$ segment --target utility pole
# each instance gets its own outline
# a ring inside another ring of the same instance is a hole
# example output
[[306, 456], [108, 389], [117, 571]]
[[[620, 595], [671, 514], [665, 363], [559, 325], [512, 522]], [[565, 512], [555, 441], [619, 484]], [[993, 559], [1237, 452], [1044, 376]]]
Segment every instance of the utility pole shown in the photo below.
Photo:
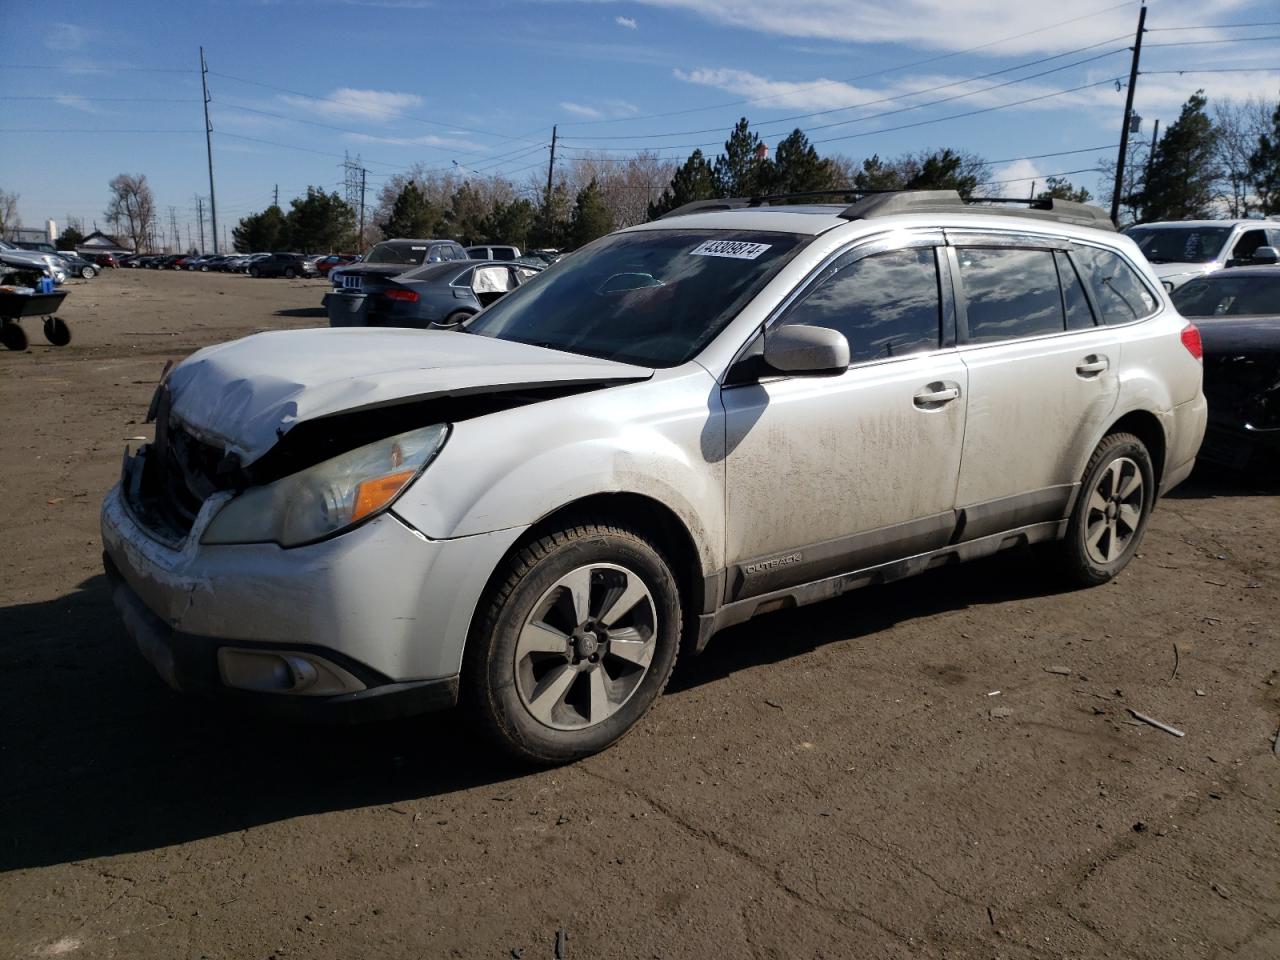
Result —
[[363, 255], [364, 249], [365, 209], [366, 175], [368, 171], [361, 166], [360, 172], [361, 176], [360, 183], [360, 203], [359, 224], [358, 247], [359, 252]]
[[1157, 144], [1160, 122], [1157, 118], [1153, 124], [1153, 131], [1151, 145], [1146, 166], [1144, 182], [1149, 182], [1151, 173], [1152, 165]]
[[200, 253], [203, 254], [205, 249], [204, 218], [203, 200], [202, 196], [197, 195], [196, 199], [197, 213], [199, 227]]
[[547, 182], [545, 205], [549, 215], [551, 203], [551, 195], [553, 187], [553, 179], [558, 125], [553, 125], [553, 134], [550, 147], [550, 153]]
[[200, 51], [200, 57], [203, 92], [204, 113], [206, 130], [206, 139], [210, 193], [210, 210], [213, 238], [214, 254], [218, 253], [216, 208], [211, 140], [212, 128], [209, 116], [208, 105], [210, 101], [207, 80], [208, 70], [202, 45]]
[[1145, 3], [1140, 9], [1137, 29], [1132, 54], [1131, 66], [1117, 162], [1110, 216], [1114, 224], [1118, 225], [1119, 211], [1123, 189], [1124, 176], [1134, 98], [1139, 68], [1142, 41], [1147, 11]]
[[178, 227], [176, 215], [176, 207], [170, 205], [168, 209], [169, 213], [170, 232], [175, 254], [181, 246], [181, 235]]
[[278, 206], [278, 183], [275, 183], [273, 190], [273, 206]]

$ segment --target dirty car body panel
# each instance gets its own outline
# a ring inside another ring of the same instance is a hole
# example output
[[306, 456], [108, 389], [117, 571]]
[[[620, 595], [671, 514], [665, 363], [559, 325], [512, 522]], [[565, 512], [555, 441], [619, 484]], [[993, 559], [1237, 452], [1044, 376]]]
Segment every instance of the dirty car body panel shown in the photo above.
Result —
[[[717, 629], [761, 613], [1025, 543], [1062, 538], [1091, 451], [1121, 421], [1160, 450], [1157, 481], [1164, 490], [1189, 473], [1206, 421], [1199, 360], [1185, 346], [1185, 323], [1132, 242], [1084, 227], [983, 214], [979, 236], [972, 213], [901, 215], [886, 221], [842, 217], [837, 207], [787, 207], [698, 213], [630, 228], [578, 250], [454, 331], [339, 329], [269, 333], [199, 351], [173, 370], [157, 395], [157, 441], [126, 458], [122, 479], [103, 504], [103, 540], [127, 624], [162, 673], [183, 686], [181, 649], [203, 651], [204, 667], [186, 670], [245, 693], [326, 704], [419, 690], [419, 708], [450, 701], [494, 578], [513, 551], [587, 504], [591, 515], [654, 523], [652, 533], [675, 564], [693, 649]], [[303, 543], [228, 541], [210, 533], [261, 491], [337, 461], [360, 444], [393, 443], [437, 424], [434, 450], [382, 508], [338, 531]], [[795, 326], [838, 330], [845, 348], [841, 366], [795, 372], [770, 365], [770, 342]], [[1020, 251], [1045, 279], [1038, 303], [999, 315], [1002, 279], [1027, 273]], [[1140, 291], [1141, 305], [1115, 319], [1104, 301], [1113, 282]], [[1086, 247], [1112, 257], [1101, 273], [1086, 266]], [[184, 502], [166, 513], [165, 489]]]

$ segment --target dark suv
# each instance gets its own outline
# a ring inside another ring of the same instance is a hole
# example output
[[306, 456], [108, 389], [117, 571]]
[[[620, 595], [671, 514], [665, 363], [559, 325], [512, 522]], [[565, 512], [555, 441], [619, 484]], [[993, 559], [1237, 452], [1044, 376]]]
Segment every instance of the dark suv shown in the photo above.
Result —
[[251, 277], [283, 277], [291, 279], [297, 277], [317, 277], [319, 273], [312, 261], [300, 254], [294, 253], [273, 253], [250, 264], [248, 272]]

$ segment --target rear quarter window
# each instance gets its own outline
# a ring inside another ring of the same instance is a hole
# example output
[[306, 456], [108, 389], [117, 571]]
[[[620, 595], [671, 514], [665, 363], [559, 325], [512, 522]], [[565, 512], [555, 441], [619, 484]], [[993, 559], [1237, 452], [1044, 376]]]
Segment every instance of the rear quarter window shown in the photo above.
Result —
[[1155, 295], [1133, 267], [1115, 251], [1081, 245], [1073, 248], [1072, 257], [1092, 292], [1100, 314], [1100, 321], [1105, 324], [1124, 324], [1149, 317], [1157, 311], [1159, 303]]

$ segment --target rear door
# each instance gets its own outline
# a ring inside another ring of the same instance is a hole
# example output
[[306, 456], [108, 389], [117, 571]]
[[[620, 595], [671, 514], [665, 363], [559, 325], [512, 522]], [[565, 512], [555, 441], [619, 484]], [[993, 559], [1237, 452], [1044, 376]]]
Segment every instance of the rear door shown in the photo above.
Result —
[[959, 352], [968, 371], [969, 403], [956, 501], [964, 519], [960, 539], [970, 540], [1031, 524], [1065, 518], [1078, 477], [1078, 464], [1112, 413], [1119, 395], [1120, 338], [1115, 329], [1100, 324], [1067, 242], [1007, 234], [983, 234], [948, 230], [949, 252], [956, 284]]
[[938, 263], [939, 231], [900, 234], [893, 242], [860, 245], [819, 270], [775, 322], [781, 325], [814, 325], [840, 330], [851, 343], [851, 367], [836, 376], [781, 376], [768, 373], [725, 384], [721, 396], [726, 411], [728, 600], [735, 601], [942, 547], [955, 527], [954, 505], [967, 401], [966, 370], [954, 347], [953, 312], [945, 263]]

